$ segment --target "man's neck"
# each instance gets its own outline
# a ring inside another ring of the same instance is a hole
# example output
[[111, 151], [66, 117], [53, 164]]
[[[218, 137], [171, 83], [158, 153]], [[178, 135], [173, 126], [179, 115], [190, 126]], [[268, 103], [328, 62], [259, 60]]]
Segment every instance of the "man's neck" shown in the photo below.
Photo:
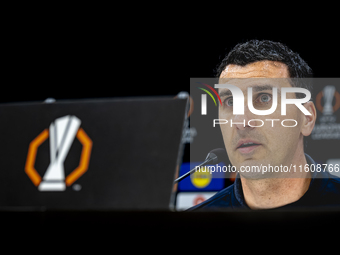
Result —
[[[292, 203], [300, 199], [306, 192], [308, 190], [311, 179], [310, 177], [310, 173], [306, 173], [300, 177], [302, 178], [276, 178], [254, 179], [248, 179], [241, 176], [241, 180], [244, 197], [246, 204], [252, 209], [267, 209], [279, 207]], [[297, 166], [301, 165], [304, 166], [307, 164], [305, 157], [298, 162], [294, 161]]]

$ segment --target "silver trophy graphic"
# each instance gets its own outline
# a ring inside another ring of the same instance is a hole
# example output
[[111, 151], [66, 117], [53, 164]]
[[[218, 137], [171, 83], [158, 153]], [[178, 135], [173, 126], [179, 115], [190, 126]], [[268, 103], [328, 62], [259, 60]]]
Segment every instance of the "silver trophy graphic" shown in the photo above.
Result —
[[68, 115], [59, 118], [50, 124], [49, 130], [50, 152], [50, 163], [46, 171], [42, 181], [38, 187], [39, 191], [64, 191], [66, 188], [65, 182], [64, 163], [66, 157], [73, 142], [80, 125], [81, 121], [77, 117]]
[[323, 91], [324, 101], [323, 114], [326, 115], [331, 115], [333, 114], [333, 110], [332, 101], [334, 96], [335, 90], [335, 86], [329, 85], [325, 87], [324, 87]]

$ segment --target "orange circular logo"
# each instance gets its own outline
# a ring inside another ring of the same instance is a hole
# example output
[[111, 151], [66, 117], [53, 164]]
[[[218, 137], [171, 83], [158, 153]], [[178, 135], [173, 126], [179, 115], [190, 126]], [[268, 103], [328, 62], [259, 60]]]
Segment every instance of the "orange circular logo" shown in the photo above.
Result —
[[[89, 163], [92, 146], [92, 140], [90, 139], [82, 128], [79, 128], [76, 134], [76, 137], [82, 145], [82, 150], [80, 158], [80, 162], [77, 168], [72, 171], [65, 179], [66, 186], [70, 186], [72, 184], [81, 176], [87, 171]], [[34, 139], [30, 143], [26, 160], [25, 171], [28, 176], [31, 180], [35, 186], [39, 186], [42, 180], [41, 176], [38, 173], [35, 168], [35, 163], [37, 151], [38, 147], [49, 137], [49, 130], [45, 129]]]
[[206, 200], [203, 196], [199, 195], [195, 197], [193, 203], [193, 205], [196, 205], [201, 203], [205, 201]]
[[[316, 99], [316, 108], [321, 112], [323, 112], [323, 106], [321, 102], [324, 95], [323, 91], [321, 91], [317, 94]], [[334, 92], [335, 103], [333, 107], [333, 112], [337, 111], [340, 107], [340, 93], [337, 91]]]

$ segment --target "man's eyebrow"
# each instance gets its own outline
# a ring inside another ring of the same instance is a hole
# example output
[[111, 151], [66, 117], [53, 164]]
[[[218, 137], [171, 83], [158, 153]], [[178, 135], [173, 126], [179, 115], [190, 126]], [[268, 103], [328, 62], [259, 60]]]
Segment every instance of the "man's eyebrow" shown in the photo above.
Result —
[[[254, 92], [258, 92], [266, 90], [271, 90], [276, 86], [268, 85], [256, 85], [258, 86], [254, 86], [253, 89]], [[280, 89], [276, 90], [279, 92], [277, 93], [280, 93]]]
[[220, 97], [229, 96], [233, 95], [232, 94], [230, 90], [228, 89], [224, 89], [226, 90], [221, 91], [219, 94]]
[[[253, 90], [253, 92], [258, 92], [267, 90], [271, 90], [276, 86], [268, 85], [254, 85], [256, 86], [252, 86]], [[219, 94], [220, 97], [231, 96], [232, 94], [230, 90], [228, 89], [224, 89], [226, 90], [221, 91]], [[280, 89], [278, 89], [278, 93], [280, 94]]]

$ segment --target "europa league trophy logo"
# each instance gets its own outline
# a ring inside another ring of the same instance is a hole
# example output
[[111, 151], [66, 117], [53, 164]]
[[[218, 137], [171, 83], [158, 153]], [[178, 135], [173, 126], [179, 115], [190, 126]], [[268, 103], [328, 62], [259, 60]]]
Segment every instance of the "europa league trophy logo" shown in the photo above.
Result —
[[327, 85], [329, 86], [324, 87], [323, 92], [324, 97], [324, 101], [323, 114], [326, 115], [332, 115], [333, 111], [332, 101], [334, 96], [335, 90], [335, 86], [333, 86]]
[[64, 167], [64, 162], [66, 157], [73, 142], [80, 125], [81, 121], [77, 117], [68, 115], [57, 119], [51, 123], [49, 128], [50, 140], [50, 163], [47, 169], [42, 181], [38, 187], [39, 191], [63, 191], [66, 189]]

